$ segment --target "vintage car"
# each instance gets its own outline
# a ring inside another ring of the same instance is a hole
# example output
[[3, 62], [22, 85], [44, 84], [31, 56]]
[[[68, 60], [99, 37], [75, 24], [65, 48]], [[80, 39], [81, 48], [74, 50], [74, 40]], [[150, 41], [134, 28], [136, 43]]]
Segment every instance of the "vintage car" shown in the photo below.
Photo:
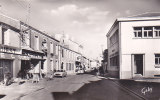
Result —
[[54, 73], [54, 77], [62, 77], [62, 78], [67, 76], [67, 72], [64, 70], [56, 70]]

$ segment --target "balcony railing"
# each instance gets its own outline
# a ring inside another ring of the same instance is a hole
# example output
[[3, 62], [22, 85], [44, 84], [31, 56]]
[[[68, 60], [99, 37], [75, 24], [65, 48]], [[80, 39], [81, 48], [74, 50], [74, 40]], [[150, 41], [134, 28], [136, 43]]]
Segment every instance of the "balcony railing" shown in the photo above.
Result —
[[48, 47], [47, 49], [47, 47], [42, 47], [42, 51], [45, 52], [47, 52]]
[[6, 45], [4, 45], [0, 44], [0, 52], [9, 53], [16, 54], [20, 54], [20, 48], [10, 46]]

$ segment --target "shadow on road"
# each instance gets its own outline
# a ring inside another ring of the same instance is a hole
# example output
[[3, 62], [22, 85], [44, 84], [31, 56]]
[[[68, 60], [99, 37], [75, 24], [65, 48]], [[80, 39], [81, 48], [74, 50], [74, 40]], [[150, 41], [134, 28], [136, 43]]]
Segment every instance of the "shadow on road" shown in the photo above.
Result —
[[127, 94], [129, 93], [123, 92], [123, 90], [118, 87], [115, 86], [112, 81], [106, 80], [101, 80], [97, 81], [93, 81], [95, 82], [91, 81], [90, 83], [86, 84], [83, 86], [77, 91], [71, 94], [67, 92], [53, 92], [51, 93], [53, 97], [53, 100], [138, 100], [140, 99], [136, 99], [132, 97], [129, 96], [131, 95]]
[[52, 94], [54, 99], [57, 100], [75, 100], [72, 96], [72, 95], [67, 92], [53, 92]]
[[[97, 91], [100, 91], [97, 87], [101, 86], [99, 85], [101, 80], [98, 81], [90, 81], [90, 83], [87, 83], [83, 86], [77, 91], [71, 94], [67, 92], [52, 92], [52, 97], [53, 95], [54, 100], [107, 100], [105, 99], [101, 99], [105, 97], [104, 96], [102, 97], [101, 95], [97, 95]], [[93, 96], [90, 95], [95, 95]], [[95, 99], [98, 98], [100, 99]], [[96, 98], [94, 97], [96, 96]]]
[[7, 95], [4, 95], [0, 94], [0, 99], [6, 96]]

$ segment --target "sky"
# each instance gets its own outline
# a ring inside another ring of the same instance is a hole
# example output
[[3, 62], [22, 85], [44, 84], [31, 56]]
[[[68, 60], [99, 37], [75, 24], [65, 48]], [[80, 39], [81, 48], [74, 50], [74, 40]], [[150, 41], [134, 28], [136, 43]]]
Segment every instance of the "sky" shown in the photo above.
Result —
[[132, 16], [148, 12], [160, 12], [160, 0], [0, 0], [0, 13], [1, 13], [14, 18], [22, 21], [40, 30], [52, 35], [57, 34], [67, 34], [71, 37], [76, 41], [84, 46], [85, 54], [86, 56], [90, 57], [95, 58], [99, 57], [102, 53], [102, 49], [103, 50], [107, 48], [107, 40], [106, 35], [111, 26], [117, 18], [124, 17]]

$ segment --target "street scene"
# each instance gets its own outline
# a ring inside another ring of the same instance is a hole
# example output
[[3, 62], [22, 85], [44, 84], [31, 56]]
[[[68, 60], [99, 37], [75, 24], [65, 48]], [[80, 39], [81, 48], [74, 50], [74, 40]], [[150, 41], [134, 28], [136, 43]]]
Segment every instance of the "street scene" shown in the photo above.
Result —
[[160, 100], [160, 45], [159, 47], [160, 39], [160, 0], [135, 0], [131, 1], [125, 0], [0, 0], [0, 100]]
[[159, 100], [159, 94], [160, 84], [158, 83], [154, 83], [150, 78], [150, 82], [139, 80], [133, 81], [135, 80], [120, 80], [108, 78], [100, 77], [102, 76], [97, 76], [90, 74], [85, 74], [81, 75], [71, 75], [64, 78], [63, 79], [59, 78], [55, 78], [47, 81], [46, 79], [40, 80], [40, 82], [38, 83], [34, 83], [34, 84], [29, 81], [25, 82], [20, 85], [15, 83], [7, 87], [5, 86], [0, 86], [1, 87], [0, 94], [1, 100], [36, 100], [34, 99], [41, 100]]

